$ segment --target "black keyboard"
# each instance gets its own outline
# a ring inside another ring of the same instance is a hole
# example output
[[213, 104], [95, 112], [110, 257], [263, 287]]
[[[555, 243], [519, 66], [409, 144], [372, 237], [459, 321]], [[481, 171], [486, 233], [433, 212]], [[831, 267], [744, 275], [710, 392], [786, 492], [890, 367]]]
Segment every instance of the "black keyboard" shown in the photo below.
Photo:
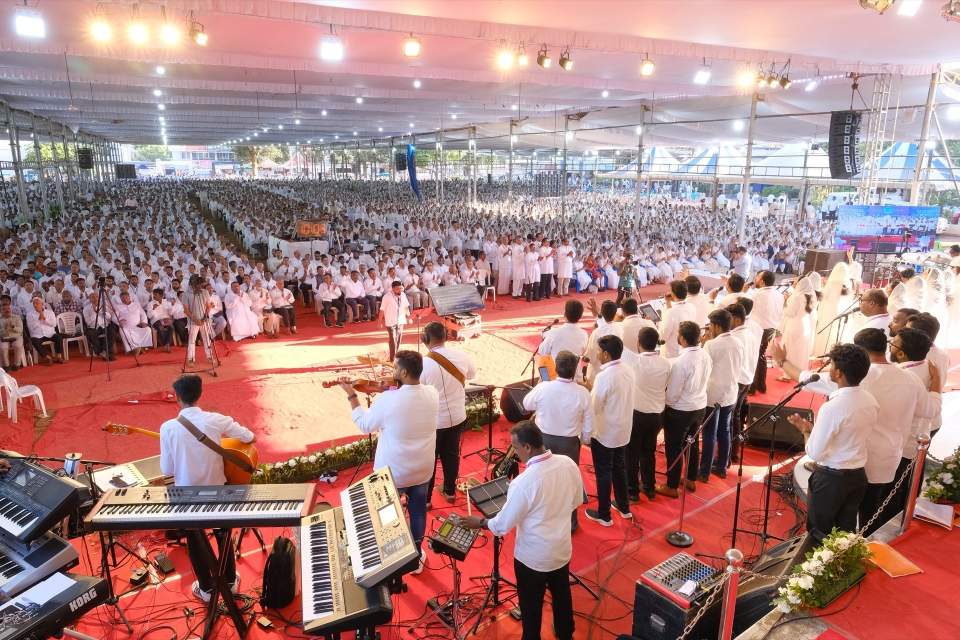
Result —
[[[86, 612], [104, 602], [108, 596], [106, 581], [99, 578], [59, 573], [55, 573], [40, 583], [0, 606], [0, 640], [41, 640], [61, 634], [64, 627], [72, 623]], [[48, 600], [44, 594], [56, 591]]]
[[[0, 476], [0, 535], [26, 543], [40, 537], [66, 517], [76, 512], [79, 502], [79, 483], [71, 479], [58, 476], [48, 469], [36, 463], [17, 457], [6, 458], [11, 466], [10, 470]], [[0, 452], [0, 459], [6, 455], [19, 456], [10, 452]]]

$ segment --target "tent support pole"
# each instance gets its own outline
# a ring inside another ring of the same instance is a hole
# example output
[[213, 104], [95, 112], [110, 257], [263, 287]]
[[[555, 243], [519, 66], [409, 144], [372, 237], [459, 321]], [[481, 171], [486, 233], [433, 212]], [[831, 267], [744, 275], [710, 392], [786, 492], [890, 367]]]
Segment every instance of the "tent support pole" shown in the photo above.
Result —
[[940, 141], [944, 148], [944, 154], [946, 163], [949, 170], [956, 191], [960, 196], [960, 183], [958, 183], [957, 173], [954, 168], [949, 149], [946, 142], [938, 117], [934, 110], [933, 117], [933, 121], [936, 127]]
[[757, 106], [760, 99], [759, 92], [755, 90], [752, 92], [751, 107], [751, 111], [748, 129], [747, 142], [747, 150], [742, 183], [741, 188], [741, 199], [737, 235], [742, 242], [744, 235], [746, 214], [750, 199], [749, 195], [750, 177], [752, 165], [754, 134], [757, 112]]
[[569, 129], [569, 115], [565, 115], [564, 120], [564, 131], [563, 140], [562, 161], [561, 190], [560, 194], [561, 200], [561, 213], [564, 220], [566, 219], [566, 209], [565, 204], [567, 188], [567, 141]]
[[645, 132], [644, 119], [645, 107], [641, 112], [641, 119], [640, 132], [638, 138], [637, 177], [636, 175], [636, 207], [634, 221], [634, 232], [638, 234], [640, 230], [642, 205], [641, 200], [642, 183], [641, 185], [642, 168], [644, 148], [644, 136]]
[[514, 120], [511, 118], [509, 125], [509, 146], [508, 169], [508, 204], [512, 213], [513, 201], [513, 168], [514, 146], [513, 138], [514, 124]]
[[919, 185], [923, 169], [924, 159], [926, 152], [926, 145], [935, 102], [936, 94], [940, 78], [940, 71], [939, 69], [931, 75], [931, 79], [924, 111], [921, 133], [917, 149], [917, 159], [913, 177], [911, 184], [910, 197], [909, 203], [914, 205], [918, 204], [920, 195]]

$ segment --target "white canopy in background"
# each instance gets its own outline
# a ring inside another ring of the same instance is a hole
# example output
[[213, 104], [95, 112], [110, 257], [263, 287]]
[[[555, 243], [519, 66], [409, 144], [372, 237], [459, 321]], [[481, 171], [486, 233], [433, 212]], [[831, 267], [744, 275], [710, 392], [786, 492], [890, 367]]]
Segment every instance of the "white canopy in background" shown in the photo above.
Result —
[[798, 143], [784, 146], [755, 163], [751, 171], [751, 175], [757, 177], [783, 177], [800, 178], [805, 177], [830, 178], [828, 155], [821, 148], [811, 148], [807, 143]]

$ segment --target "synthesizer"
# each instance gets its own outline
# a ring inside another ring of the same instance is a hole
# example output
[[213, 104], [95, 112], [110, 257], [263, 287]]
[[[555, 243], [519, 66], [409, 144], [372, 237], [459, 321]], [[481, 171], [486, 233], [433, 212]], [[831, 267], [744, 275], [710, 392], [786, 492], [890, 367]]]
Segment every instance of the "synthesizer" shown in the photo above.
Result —
[[10, 452], [0, 452], [0, 458], [6, 459], [10, 465], [10, 470], [0, 475], [0, 536], [26, 543], [39, 538], [66, 517], [75, 513], [79, 503], [79, 483], [71, 479], [58, 476], [45, 467]]
[[337, 507], [304, 518], [300, 527], [302, 616], [304, 632], [313, 635], [338, 634], [388, 623], [392, 616], [392, 604], [386, 586], [380, 585], [367, 589], [357, 584], [349, 558], [346, 530], [342, 508]]
[[0, 605], [0, 640], [39, 640], [61, 635], [63, 629], [91, 609], [106, 601], [108, 597], [107, 583], [105, 579], [60, 573], [56, 573], [35, 585], [12, 600]]
[[418, 557], [418, 551], [414, 544], [410, 530], [403, 513], [398, 493], [389, 468], [382, 468], [361, 479], [341, 492], [341, 503], [346, 529], [349, 556], [355, 578], [361, 586], [370, 587], [381, 582]]
[[75, 566], [78, 561], [78, 554], [75, 548], [65, 540], [51, 533], [48, 533], [30, 543], [12, 543], [8, 545], [0, 540], [0, 594], [12, 597], [55, 572]]
[[112, 490], [104, 494], [84, 520], [91, 530], [110, 530], [236, 528], [272, 526], [297, 526], [311, 508], [314, 488], [313, 484], [289, 484], [267, 485], [250, 485], [132, 487]]

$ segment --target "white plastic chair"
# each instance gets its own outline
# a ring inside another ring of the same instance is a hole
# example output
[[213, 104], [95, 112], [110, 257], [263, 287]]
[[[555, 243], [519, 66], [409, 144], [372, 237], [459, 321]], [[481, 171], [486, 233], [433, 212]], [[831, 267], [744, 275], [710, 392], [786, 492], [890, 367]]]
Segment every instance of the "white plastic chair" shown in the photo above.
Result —
[[[69, 346], [71, 342], [75, 342], [79, 344], [81, 353], [85, 356], [89, 355], [88, 345], [84, 330], [82, 317], [78, 312], [66, 311], [57, 316], [57, 330], [64, 337], [62, 343], [62, 348], [65, 362], [69, 360]], [[81, 331], [77, 334], [77, 328]]]
[[495, 305], [496, 302], [496, 286], [486, 286], [484, 290], [484, 299], [486, 299], [492, 295], [493, 301]]
[[0, 385], [7, 394], [7, 415], [10, 420], [15, 423], [18, 421], [17, 412], [20, 400], [30, 397], [34, 398], [35, 407], [41, 412], [43, 417], [47, 417], [47, 413], [43, 397], [42, 392], [36, 385], [28, 385], [20, 386], [14, 378], [0, 368]]

